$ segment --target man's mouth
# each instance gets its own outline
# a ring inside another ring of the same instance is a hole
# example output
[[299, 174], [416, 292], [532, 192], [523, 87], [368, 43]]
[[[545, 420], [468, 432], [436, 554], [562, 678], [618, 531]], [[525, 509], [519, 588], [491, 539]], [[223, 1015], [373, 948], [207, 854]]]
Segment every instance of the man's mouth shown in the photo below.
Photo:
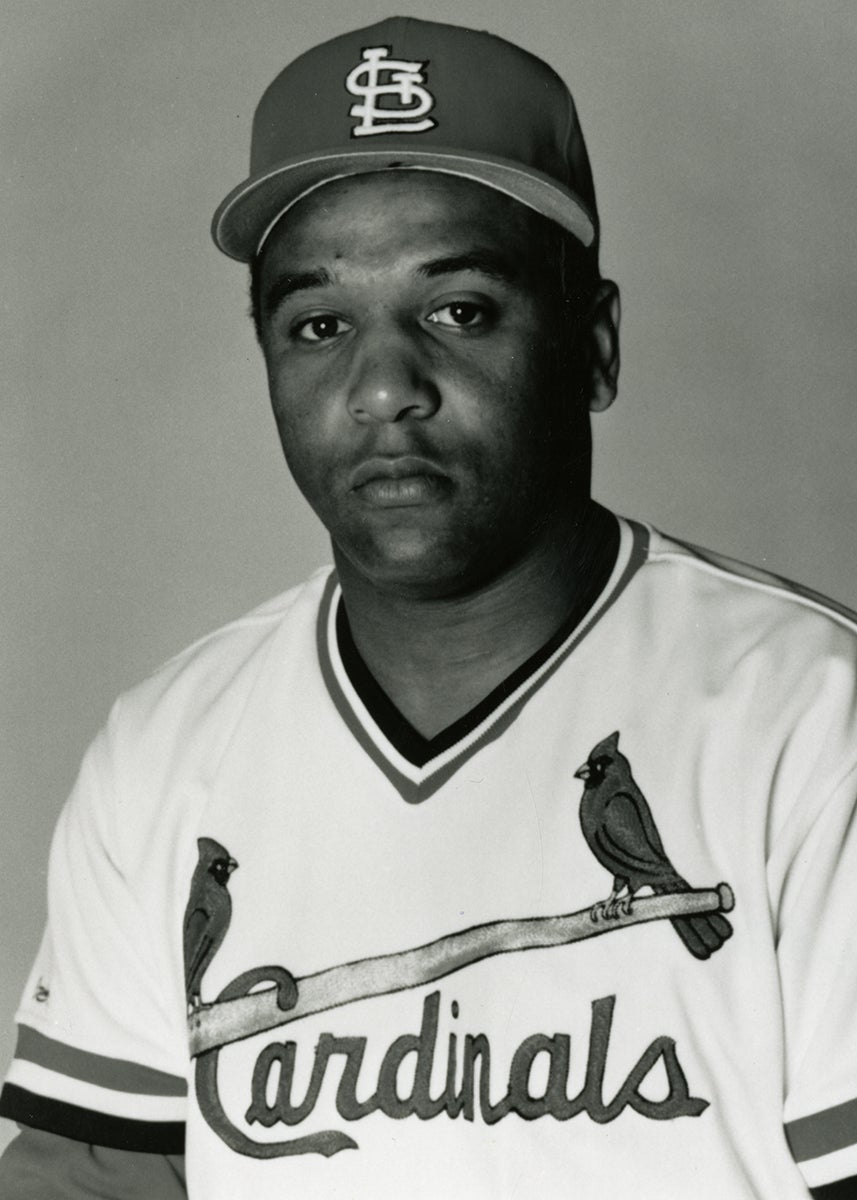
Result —
[[451, 481], [432, 461], [414, 456], [386, 457], [377, 456], [362, 462], [353, 473], [350, 480], [350, 488], [364, 504], [380, 507], [410, 507], [434, 502], [448, 492]]

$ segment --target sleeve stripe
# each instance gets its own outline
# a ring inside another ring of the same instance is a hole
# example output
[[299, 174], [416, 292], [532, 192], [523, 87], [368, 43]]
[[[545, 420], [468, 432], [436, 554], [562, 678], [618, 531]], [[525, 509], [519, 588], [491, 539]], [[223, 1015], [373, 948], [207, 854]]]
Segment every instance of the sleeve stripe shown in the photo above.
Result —
[[77, 1106], [37, 1095], [13, 1084], [6, 1084], [0, 1096], [0, 1115], [25, 1125], [55, 1133], [74, 1140], [115, 1149], [129, 1150], [161, 1154], [184, 1154], [184, 1124], [180, 1122], [147, 1122], [95, 1113]]
[[851, 1177], [813, 1189], [813, 1196], [818, 1200], [851, 1200], [857, 1193], [857, 1177]]
[[116, 1059], [75, 1048], [47, 1036], [29, 1026], [21, 1024], [19, 1028], [15, 1057], [72, 1078], [108, 1089], [145, 1095], [184, 1097], [187, 1093], [187, 1084], [185, 1079], [133, 1062]]
[[857, 1175], [857, 1145], [803, 1162], [797, 1165], [807, 1185], [811, 1189], [832, 1184]]
[[857, 1143], [857, 1098], [845, 1103], [788, 1123], [785, 1126], [786, 1137], [795, 1162], [802, 1162], [844, 1149]]
[[116, 1117], [147, 1121], [184, 1121], [187, 1111], [187, 1097], [162, 1096], [125, 1092], [100, 1087], [20, 1059], [13, 1059], [5, 1080], [29, 1092], [71, 1104], [87, 1110], [110, 1114]]

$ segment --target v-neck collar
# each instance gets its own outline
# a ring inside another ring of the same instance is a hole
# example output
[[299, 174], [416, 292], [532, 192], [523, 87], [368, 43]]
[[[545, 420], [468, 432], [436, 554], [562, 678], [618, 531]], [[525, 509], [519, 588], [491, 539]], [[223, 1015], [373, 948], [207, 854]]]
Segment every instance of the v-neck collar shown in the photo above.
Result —
[[318, 658], [325, 683], [340, 716], [365, 751], [408, 803], [419, 803], [434, 794], [481, 747], [500, 736], [511, 725], [529, 699], [559, 667], [617, 599], [645, 559], [648, 548], [648, 530], [637, 523], [619, 517], [620, 541], [616, 563], [602, 592], [582, 620], [560, 628], [540, 649], [508, 676], [480, 703], [430, 740], [422, 736], [398, 710], [368, 670], [354, 644], [341, 599], [341, 590], [335, 573], [331, 573], [320, 603], [317, 627]]

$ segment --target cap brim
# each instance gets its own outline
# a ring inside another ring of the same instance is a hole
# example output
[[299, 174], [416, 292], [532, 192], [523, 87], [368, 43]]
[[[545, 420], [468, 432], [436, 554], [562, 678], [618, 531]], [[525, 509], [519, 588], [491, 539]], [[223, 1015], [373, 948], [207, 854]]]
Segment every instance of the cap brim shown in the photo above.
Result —
[[595, 239], [595, 224], [587, 208], [573, 192], [538, 170], [486, 155], [464, 155], [460, 152], [436, 147], [430, 152], [388, 148], [348, 153], [337, 150], [283, 162], [261, 175], [250, 177], [228, 194], [216, 210], [212, 223], [212, 236], [218, 248], [237, 261], [248, 262], [255, 256], [262, 240], [280, 214], [304, 194], [335, 179], [368, 172], [399, 169], [427, 170], [467, 178], [496, 190], [531, 208], [568, 230], [587, 248]]

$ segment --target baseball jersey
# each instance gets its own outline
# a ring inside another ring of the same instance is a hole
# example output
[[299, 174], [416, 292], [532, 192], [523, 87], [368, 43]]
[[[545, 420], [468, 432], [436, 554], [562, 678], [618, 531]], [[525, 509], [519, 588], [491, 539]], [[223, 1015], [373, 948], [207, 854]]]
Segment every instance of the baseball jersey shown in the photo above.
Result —
[[596, 1200], [631, 1189], [637, 1200], [799, 1200], [812, 1187], [857, 1174], [857, 965], [853, 913], [857, 872], [855, 620], [830, 603], [784, 582], [622, 520], [620, 553], [608, 583], [582, 623], [562, 630], [468, 715], [430, 741], [408, 726], [371, 678], [352, 642], [335, 574], [329, 570], [193, 646], [119, 701], [88, 755], [56, 831], [50, 866], [48, 927], [17, 1016], [20, 1040], [4, 1089], [3, 1114], [84, 1141], [171, 1154], [186, 1145], [190, 1197], [497, 1200], [534, 1196]]

